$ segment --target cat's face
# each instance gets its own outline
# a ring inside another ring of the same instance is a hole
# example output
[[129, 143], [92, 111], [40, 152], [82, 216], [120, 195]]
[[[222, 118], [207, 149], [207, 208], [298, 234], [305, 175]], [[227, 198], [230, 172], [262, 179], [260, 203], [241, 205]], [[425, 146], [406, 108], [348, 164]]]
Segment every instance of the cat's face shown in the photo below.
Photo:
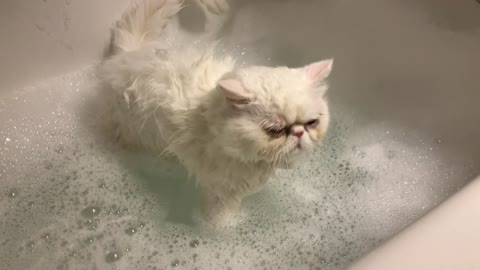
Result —
[[254, 161], [263, 160], [280, 165], [290, 161], [297, 154], [312, 149], [315, 144], [321, 141], [327, 129], [329, 121], [328, 105], [324, 97], [327, 87], [324, 81], [330, 73], [333, 61], [325, 60], [303, 68], [293, 69], [282, 67], [273, 68], [261, 67], [253, 67], [241, 70], [219, 82], [219, 87], [224, 93], [227, 100], [227, 111], [225, 115], [220, 141], [226, 152], [246, 161]]

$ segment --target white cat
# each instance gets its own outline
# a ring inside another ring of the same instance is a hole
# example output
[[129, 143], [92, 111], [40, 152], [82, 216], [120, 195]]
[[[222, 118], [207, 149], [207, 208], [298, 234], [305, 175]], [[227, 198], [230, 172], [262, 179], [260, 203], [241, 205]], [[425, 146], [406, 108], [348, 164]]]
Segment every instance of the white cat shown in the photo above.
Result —
[[[213, 45], [203, 49], [199, 47], [163, 50], [158, 38], [169, 19], [181, 9], [181, 0], [145, 0], [128, 11], [113, 29], [113, 41], [114, 55], [104, 61], [100, 69], [99, 77], [104, 84], [103, 91], [111, 91], [112, 110], [111, 116], [115, 124], [115, 132], [123, 143], [141, 146], [157, 154], [170, 153], [196, 178], [201, 194], [203, 212], [208, 221], [215, 222], [239, 207], [244, 196], [260, 190], [274, 173], [276, 168], [289, 166], [296, 155], [311, 148], [323, 138], [329, 124], [329, 110], [324, 95], [327, 89], [325, 81], [331, 71], [333, 60], [325, 60], [299, 68], [253, 66], [238, 68], [231, 57], [215, 57]], [[201, 0], [204, 4], [212, 0]]]

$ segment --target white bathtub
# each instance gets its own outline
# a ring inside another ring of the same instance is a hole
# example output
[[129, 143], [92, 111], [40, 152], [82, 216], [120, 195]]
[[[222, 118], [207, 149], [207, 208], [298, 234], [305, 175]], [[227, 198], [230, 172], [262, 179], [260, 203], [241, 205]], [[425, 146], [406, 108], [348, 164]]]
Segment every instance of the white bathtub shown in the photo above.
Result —
[[[246, 203], [246, 215], [255, 215], [255, 222], [243, 217], [247, 224], [226, 232], [202, 232], [194, 227], [164, 223], [169, 214], [155, 214], [155, 201], [165, 187], [150, 183], [145, 190], [129, 184], [121, 163], [113, 161], [112, 156], [96, 149], [98, 141], [84, 134], [92, 131], [77, 112], [85, 112], [96, 90], [92, 66], [102, 58], [108, 46], [110, 26], [129, 4], [127, 0], [8, 0], [0, 3], [0, 195], [0, 269], [105, 268], [132, 269], [138, 265], [192, 269], [226, 268], [345, 269], [480, 269], [480, 260], [476, 251], [480, 242], [480, 183], [473, 180], [480, 174], [480, 52], [480, 4], [473, 0], [390, 0], [247, 1], [237, 7], [228, 37], [245, 55], [260, 55], [269, 61], [293, 66], [332, 56], [336, 61], [329, 96], [333, 109], [334, 128], [326, 145], [319, 149], [309, 162], [297, 166], [298, 173], [283, 172], [278, 181]], [[181, 25], [189, 31], [199, 31], [203, 19], [194, 8], [187, 8], [181, 16]], [[301, 214], [295, 220], [267, 221], [297, 208]], [[322, 159], [322, 149], [341, 161], [336, 168]], [[123, 195], [133, 205], [122, 209]], [[344, 165], [358, 172], [358, 177], [344, 170]], [[101, 203], [99, 216], [91, 211]], [[98, 174], [107, 178], [90, 183]], [[320, 170], [332, 170], [315, 173], [317, 157]], [[113, 184], [117, 175], [123, 186]], [[104, 199], [101, 191], [104, 187], [108, 192]], [[167, 185], [168, 193], [178, 190]], [[66, 187], [61, 181], [74, 181]], [[293, 186], [286, 194], [284, 186]], [[289, 192], [299, 197], [291, 200]], [[127, 237], [115, 234], [126, 231]]]

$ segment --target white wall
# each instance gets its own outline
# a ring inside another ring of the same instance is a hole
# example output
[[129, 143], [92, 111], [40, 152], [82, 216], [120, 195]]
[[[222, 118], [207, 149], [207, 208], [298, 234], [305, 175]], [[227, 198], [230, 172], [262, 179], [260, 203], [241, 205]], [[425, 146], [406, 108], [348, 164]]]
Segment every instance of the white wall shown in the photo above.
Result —
[[26, 85], [42, 78], [60, 74], [75, 69], [99, 59], [108, 41], [109, 35], [109, 26], [123, 12], [129, 0], [1, 0], [0, 5], [0, 91], [5, 91], [17, 86]]

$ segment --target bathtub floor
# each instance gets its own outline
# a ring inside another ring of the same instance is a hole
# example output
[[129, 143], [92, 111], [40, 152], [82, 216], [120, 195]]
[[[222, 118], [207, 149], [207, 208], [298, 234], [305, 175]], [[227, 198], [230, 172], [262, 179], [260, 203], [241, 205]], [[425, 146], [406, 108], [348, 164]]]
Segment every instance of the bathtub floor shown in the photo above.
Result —
[[[92, 67], [82, 71], [13, 92], [1, 98], [0, 135], [0, 247], [0, 269], [162, 269], [172, 266], [187, 269], [258, 269], [340, 269], [413, 221], [472, 178], [464, 165], [444, 161], [435, 154], [443, 144], [437, 140], [421, 138], [410, 131], [384, 123], [362, 126], [362, 119], [352, 118], [340, 104], [334, 104], [334, 120], [326, 143], [299, 163], [294, 170], [284, 171], [262, 192], [248, 199], [233, 227], [216, 231], [200, 226], [193, 218], [196, 214], [194, 185], [186, 180], [185, 174], [181, 169], [155, 162], [151, 158], [123, 151], [99, 142], [92, 128], [94, 121], [90, 118], [90, 102], [95, 96], [95, 79]], [[454, 176], [463, 177], [460, 181], [448, 182]]]

